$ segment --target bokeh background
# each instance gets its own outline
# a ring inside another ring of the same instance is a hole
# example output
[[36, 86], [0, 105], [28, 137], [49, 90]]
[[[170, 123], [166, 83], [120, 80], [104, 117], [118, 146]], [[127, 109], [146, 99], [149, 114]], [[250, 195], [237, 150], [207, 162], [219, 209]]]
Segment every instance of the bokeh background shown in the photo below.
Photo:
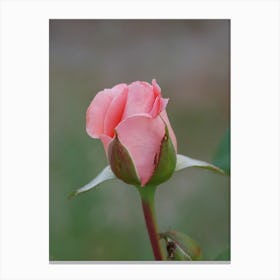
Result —
[[[167, 110], [178, 141], [178, 152], [202, 160], [212, 162], [230, 124], [230, 20], [50, 20], [50, 167], [49, 258], [53, 261], [73, 261], [100, 260], [105, 261], [154, 260], [145, 226], [139, 196], [134, 188], [116, 180], [106, 182], [95, 189], [72, 200], [67, 199], [68, 194], [87, 183], [108, 164], [100, 141], [90, 138], [85, 131], [85, 115], [87, 107], [97, 92], [121, 82], [129, 83], [137, 80], [150, 81], [156, 78], [162, 90], [163, 96], [170, 98]], [[156, 205], [159, 227], [161, 231], [176, 229], [189, 235], [200, 244], [205, 260], [212, 260], [230, 246], [230, 176], [222, 176], [207, 170], [193, 168], [178, 172], [170, 180], [159, 187], [156, 196]]]

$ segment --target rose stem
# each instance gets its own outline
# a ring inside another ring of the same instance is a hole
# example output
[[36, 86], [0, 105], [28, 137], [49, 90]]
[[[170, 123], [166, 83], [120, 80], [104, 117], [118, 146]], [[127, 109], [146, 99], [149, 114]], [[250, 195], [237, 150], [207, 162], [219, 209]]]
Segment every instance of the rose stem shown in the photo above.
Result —
[[155, 214], [154, 199], [155, 192], [156, 188], [155, 186], [150, 186], [146, 185], [148, 186], [138, 188], [139, 192], [140, 192], [143, 211], [147, 230], [148, 232], [155, 260], [163, 260], [163, 256], [159, 240], [159, 236], [157, 230], [157, 226]]

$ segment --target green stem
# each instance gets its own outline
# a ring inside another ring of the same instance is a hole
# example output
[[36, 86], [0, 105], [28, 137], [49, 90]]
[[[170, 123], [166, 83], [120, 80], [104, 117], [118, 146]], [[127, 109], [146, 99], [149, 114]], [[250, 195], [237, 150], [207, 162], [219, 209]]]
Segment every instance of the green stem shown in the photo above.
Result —
[[156, 187], [157, 186], [148, 186], [148, 185], [144, 187], [139, 187], [138, 189], [141, 196], [141, 200], [146, 226], [149, 236], [155, 260], [163, 260], [163, 256], [160, 244], [159, 239], [155, 214], [154, 202], [154, 198]]

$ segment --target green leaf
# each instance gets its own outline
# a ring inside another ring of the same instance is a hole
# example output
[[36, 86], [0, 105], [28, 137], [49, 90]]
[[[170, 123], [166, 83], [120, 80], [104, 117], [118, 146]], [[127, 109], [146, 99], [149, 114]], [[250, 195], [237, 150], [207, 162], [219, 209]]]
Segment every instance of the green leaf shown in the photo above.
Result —
[[176, 164], [176, 152], [170, 137], [169, 136], [167, 125], [165, 125], [165, 134], [162, 140], [159, 155], [157, 160], [155, 157], [155, 169], [153, 174], [151, 178], [147, 184], [156, 185], [158, 185], [166, 181], [171, 177], [174, 172]]
[[228, 247], [227, 249], [220, 253], [215, 259], [216, 260], [225, 261], [229, 261], [230, 259], [230, 250]]
[[111, 179], [115, 179], [116, 178], [111, 169], [110, 166], [108, 166], [104, 168], [94, 179], [84, 186], [73, 192], [69, 194], [68, 198], [70, 199], [76, 196], [81, 193], [88, 191], [97, 186], [103, 182]]
[[108, 152], [108, 156], [110, 164], [112, 170], [116, 176], [117, 177], [126, 183], [131, 185], [138, 186], [141, 184], [138, 176], [132, 159], [128, 151], [125, 146], [121, 143], [118, 137], [117, 132], [115, 138], [109, 145]]
[[165, 240], [166, 244], [168, 259], [173, 260], [183, 260], [188, 261], [197, 260], [201, 260], [202, 258], [201, 250], [197, 243], [191, 238], [187, 235], [183, 233], [176, 231], [172, 230], [164, 233], [160, 233], [160, 238], [162, 238]]
[[214, 165], [211, 164], [206, 162], [191, 158], [183, 155], [177, 154], [177, 162], [176, 166], [175, 171], [178, 171], [185, 168], [192, 167], [196, 167], [208, 169], [219, 173], [224, 175], [224, 171]]
[[227, 175], [230, 175], [230, 131], [231, 130], [227, 129], [226, 133], [225, 133], [214, 157], [213, 163], [217, 166], [224, 170]]

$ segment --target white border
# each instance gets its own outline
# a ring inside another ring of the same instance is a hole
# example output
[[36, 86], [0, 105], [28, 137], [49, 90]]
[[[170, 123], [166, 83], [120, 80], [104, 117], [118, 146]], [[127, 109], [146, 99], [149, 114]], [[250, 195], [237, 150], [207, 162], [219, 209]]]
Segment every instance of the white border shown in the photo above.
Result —
[[[279, 279], [279, 133], [279, 1], [273, 1], [105, 1], [21, 1], [1, 1], [1, 173], [1, 279], [142, 279]], [[48, 18], [231, 18], [232, 58], [232, 104], [232, 221], [232, 264], [148, 265], [133, 264], [129, 265], [55, 265], [48, 262]]]

